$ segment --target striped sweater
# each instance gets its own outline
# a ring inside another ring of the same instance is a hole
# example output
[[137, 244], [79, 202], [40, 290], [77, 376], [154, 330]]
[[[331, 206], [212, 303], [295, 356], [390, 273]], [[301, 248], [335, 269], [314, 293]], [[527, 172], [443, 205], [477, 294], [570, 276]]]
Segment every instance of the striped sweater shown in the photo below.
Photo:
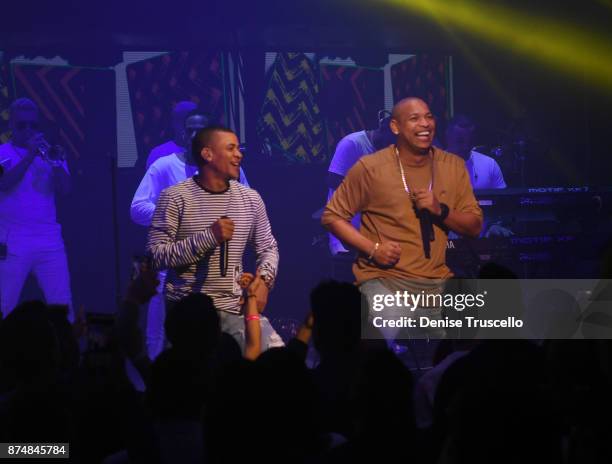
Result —
[[[277, 242], [272, 234], [264, 203], [256, 191], [232, 180], [227, 190], [220, 193], [209, 192], [198, 185], [192, 177], [164, 190], [158, 199], [148, 237], [147, 250], [156, 269], [169, 269], [165, 286], [166, 299], [176, 301], [191, 293], [204, 293], [212, 297], [217, 309], [236, 313], [240, 311], [239, 302], [241, 290], [238, 284], [238, 278], [242, 272], [242, 259], [247, 242], [253, 246], [257, 257], [257, 267], [274, 278], [276, 274], [279, 258]], [[233, 237], [229, 242], [229, 257], [226, 277], [222, 277], [220, 270], [220, 248], [217, 244], [211, 229], [212, 224], [224, 215], [235, 222]]]

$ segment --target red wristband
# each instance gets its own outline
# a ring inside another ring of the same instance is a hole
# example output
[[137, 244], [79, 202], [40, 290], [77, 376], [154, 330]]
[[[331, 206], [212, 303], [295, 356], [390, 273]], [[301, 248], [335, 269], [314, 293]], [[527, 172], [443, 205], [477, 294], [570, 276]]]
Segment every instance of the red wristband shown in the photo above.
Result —
[[245, 318], [246, 321], [256, 320], [260, 320], [260, 316], [258, 315], [249, 315], [245, 316]]

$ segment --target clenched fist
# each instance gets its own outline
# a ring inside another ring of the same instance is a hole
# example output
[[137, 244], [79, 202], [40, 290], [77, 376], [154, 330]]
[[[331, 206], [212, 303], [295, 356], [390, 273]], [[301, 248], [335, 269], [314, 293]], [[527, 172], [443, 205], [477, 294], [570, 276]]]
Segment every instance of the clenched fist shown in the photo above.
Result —
[[232, 238], [234, 230], [234, 222], [228, 218], [224, 217], [217, 220], [211, 227], [214, 236], [218, 244], [220, 244], [229, 240]]
[[396, 242], [391, 241], [380, 244], [379, 248], [375, 251], [372, 257], [376, 264], [386, 267], [391, 267], [395, 265], [399, 260], [401, 255], [401, 246]]
[[433, 191], [424, 189], [419, 189], [414, 191], [415, 201], [417, 210], [428, 210], [432, 214], [438, 216], [441, 214], [441, 208], [438, 200], [434, 194]]

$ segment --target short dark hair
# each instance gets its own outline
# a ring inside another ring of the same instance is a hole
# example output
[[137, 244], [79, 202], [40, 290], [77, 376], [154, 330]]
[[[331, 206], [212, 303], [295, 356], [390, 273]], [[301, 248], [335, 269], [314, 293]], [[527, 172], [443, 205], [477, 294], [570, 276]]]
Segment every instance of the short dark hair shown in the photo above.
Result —
[[313, 340], [315, 347], [324, 358], [331, 352], [346, 352], [352, 350], [358, 345], [361, 338], [361, 310], [364, 306], [362, 298], [363, 296], [356, 286], [350, 283], [328, 280], [320, 283], [311, 291], [310, 298], [314, 329]]
[[235, 133], [234, 131], [226, 126], [218, 125], [211, 125], [199, 130], [194, 137], [192, 141], [192, 155], [198, 164], [202, 164], [203, 160], [201, 159], [200, 154], [203, 148], [210, 146], [213, 136], [217, 132]]
[[17, 99], [13, 101], [9, 108], [11, 115], [17, 111], [38, 111], [38, 107], [32, 100], [28, 98], [23, 97]]
[[406, 97], [402, 99], [395, 103], [392, 109], [391, 116], [392, 119], [399, 120], [401, 114], [401, 110], [404, 105], [409, 102], [418, 100], [423, 102], [429, 107], [428, 102], [423, 98], [416, 96], [409, 96], [411, 97]]
[[164, 324], [167, 337], [174, 348], [184, 352], [190, 352], [194, 354], [207, 354], [211, 353], [219, 341], [221, 330], [218, 312], [211, 297], [200, 293], [194, 293], [182, 298], [167, 314]]
[[187, 120], [188, 119], [193, 116], [200, 116], [204, 119], [205, 123], [205, 127], [209, 125], [210, 119], [209, 115], [199, 107], [196, 106], [196, 107], [186, 113], [184, 121], [185, 124]]

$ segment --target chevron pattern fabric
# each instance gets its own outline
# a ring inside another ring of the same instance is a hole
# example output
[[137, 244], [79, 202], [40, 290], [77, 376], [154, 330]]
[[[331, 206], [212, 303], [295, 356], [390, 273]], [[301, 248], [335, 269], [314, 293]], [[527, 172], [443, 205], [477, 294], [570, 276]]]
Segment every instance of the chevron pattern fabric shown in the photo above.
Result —
[[384, 107], [384, 73], [382, 69], [377, 69], [349, 66], [327, 65], [320, 65], [323, 93], [323, 111], [327, 119], [327, 143], [332, 155], [339, 140], [350, 133], [366, 129], [375, 129], [378, 125], [377, 112]]
[[9, 138], [10, 132], [8, 126], [9, 112], [9, 108], [11, 101], [9, 94], [9, 80], [8, 65], [5, 61], [2, 52], [0, 52], [0, 144], [5, 143]]
[[170, 53], [131, 64], [127, 67], [128, 83], [136, 138], [138, 146], [139, 164], [143, 164], [150, 151], [154, 146], [172, 139], [171, 110], [178, 101], [189, 100], [197, 104], [217, 123], [223, 123], [225, 118], [225, 99], [222, 57], [220, 52], [189, 52]]
[[419, 54], [392, 66], [391, 73], [394, 101], [396, 102], [408, 96], [418, 96], [427, 102], [435, 116], [439, 119], [446, 120], [450, 119], [448, 101], [447, 84], [448, 59], [444, 56], [439, 55]]
[[39, 107], [41, 119], [46, 123], [45, 131], [50, 143], [57, 143], [65, 147], [69, 157], [79, 159], [85, 152], [86, 110], [85, 96], [88, 78], [94, 70], [75, 67], [13, 64], [11, 69], [15, 82], [15, 92], [17, 96], [30, 98]]
[[315, 66], [303, 53], [278, 53], [275, 61], [270, 70], [269, 78], [258, 126], [258, 135], [271, 146], [273, 157], [293, 163], [320, 163], [328, 159], [324, 135], [324, 126], [319, 102], [320, 98], [320, 90]]

